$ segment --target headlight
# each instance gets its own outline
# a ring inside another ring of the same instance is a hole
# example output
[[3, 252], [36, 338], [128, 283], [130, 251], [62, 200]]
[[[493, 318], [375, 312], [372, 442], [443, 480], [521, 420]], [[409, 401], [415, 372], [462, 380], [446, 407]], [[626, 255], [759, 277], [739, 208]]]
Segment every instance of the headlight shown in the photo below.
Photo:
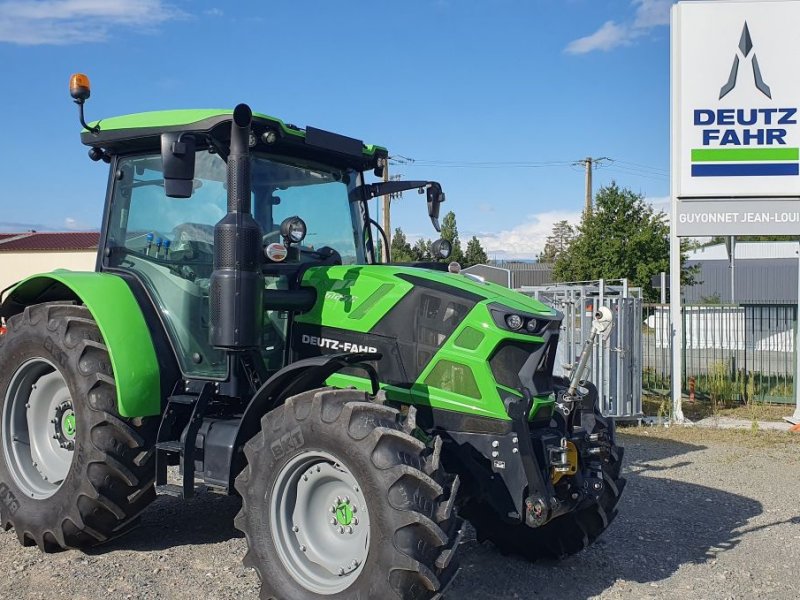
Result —
[[307, 230], [305, 222], [299, 216], [295, 216], [285, 219], [281, 224], [280, 230], [282, 235], [289, 243], [299, 243], [305, 238]]
[[510, 314], [505, 317], [506, 325], [511, 329], [516, 331], [522, 328], [524, 323], [523, 319], [520, 315], [514, 314]]
[[450, 241], [445, 239], [439, 239], [433, 242], [431, 249], [434, 258], [438, 259], [445, 260], [451, 256], [452, 252], [452, 245]]
[[536, 333], [539, 328], [539, 322], [535, 319], [530, 319], [526, 324], [526, 330], [530, 333]]

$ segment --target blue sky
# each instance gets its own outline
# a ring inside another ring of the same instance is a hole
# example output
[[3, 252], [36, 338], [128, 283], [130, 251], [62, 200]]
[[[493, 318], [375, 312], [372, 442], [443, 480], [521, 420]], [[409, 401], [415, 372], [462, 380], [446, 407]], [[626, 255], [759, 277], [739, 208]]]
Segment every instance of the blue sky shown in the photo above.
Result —
[[[240, 102], [301, 126], [312, 125], [387, 146], [393, 156], [415, 159], [390, 169], [406, 179], [430, 178], [441, 181], [448, 197], [446, 207], [456, 211], [462, 239], [477, 234], [493, 256], [533, 256], [540, 250], [554, 220], [578, 220], [584, 197], [583, 171], [572, 163], [588, 156], [613, 158], [595, 173], [595, 189], [613, 179], [661, 205], [669, 193], [669, 0], [430, 0], [329, 2], [321, 0], [238, 2], [166, 0], [0, 0], [0, 95], [5, 137], [0, 163], [0, 230], [98, 228], [107, 174], [103, 165], [90, 162], [80, 141], [76, 110], [66, 88], [70, 72], [89, 73], [94, 91], [86, 112], [90, 119], [142, 111], [174, 108], [231, 107]], [[393, 204], [393, 221], [413, 237], [433, 235], [421, 197], [414, 193]]]

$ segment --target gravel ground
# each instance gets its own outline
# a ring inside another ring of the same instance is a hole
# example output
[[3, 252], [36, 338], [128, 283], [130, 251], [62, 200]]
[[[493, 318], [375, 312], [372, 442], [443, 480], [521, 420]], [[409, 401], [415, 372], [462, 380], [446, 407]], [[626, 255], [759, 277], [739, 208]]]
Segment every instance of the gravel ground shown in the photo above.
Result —
[[[544, 598], [707, 598], [800, 598], [800, 434], [673, 429], [669, 430], [635, 430], [620, 436], [627, 449], [625, 470], [628, 483], [617, 520], [592, 548], [559, 564], [530, 564], [500, 555], [490, 544], [464, 543], [461, 572], [447, 598], [491, 599]], [[163, 496], [148, 509], [138, 530], [92, 553], [70, 551], [44, 556], [35, 548], [21, 548], [13, 531], [0, 533], [0, 598], [29, 599], [68, 598], [72, 600], [112, 597], [122, 599], [257, 599], [259, 585], [254, 572], [240, 566], [246, 543], [231, 523], [239, 507], [238, 499], [205, 494], [187, 502]]]

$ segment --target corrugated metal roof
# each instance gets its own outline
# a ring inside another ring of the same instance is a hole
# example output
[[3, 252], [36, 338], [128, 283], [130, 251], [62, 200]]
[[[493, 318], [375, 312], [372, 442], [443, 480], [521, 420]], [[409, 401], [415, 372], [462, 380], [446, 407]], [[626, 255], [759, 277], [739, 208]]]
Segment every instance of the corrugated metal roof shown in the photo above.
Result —
[[798, 257], [798, 242], [792, 242], [788, 241], [780, 242], [777, 241], [773, 242], [749, 242], [736, 244], [736, 259], [785, 259]]
[[[736, 242], [736, 260], [781, 259], [797, 259], [800, 243], [791, 241], [777, 241], [773, 242]], [[711, 245], [689, 252], [687, 260], [694, 261], [728, 260], [728, 254], [725, 244]]]
[[31, 232], [18, 234], [0, 234], [0, 252], [49, 251], [47, 252], [66, 251], [95, 250], [99, 244], [100, 232]]
[[731, 294], [731, 270], [728, 261], [700, 261], [692, 264], [699, 264], [700, 270], [696, 277], [698, 283], [692, 286], [682, 288], [684, 299], [687, 304], [700, 304], [716, 296], [723, 305], [733, 302], [744, 304], [796, 304], [798, 300], [798, 265], [797, 258], [791, 259], [752, 259], [735, 262], [735, 298]]

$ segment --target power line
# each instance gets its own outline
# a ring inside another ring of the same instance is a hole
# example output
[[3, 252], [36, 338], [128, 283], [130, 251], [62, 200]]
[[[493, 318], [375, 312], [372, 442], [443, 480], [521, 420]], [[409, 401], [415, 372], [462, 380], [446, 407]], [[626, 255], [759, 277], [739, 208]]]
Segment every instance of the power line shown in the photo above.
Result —
[[653, 167], [632, 162], [622, 160], [618, 160], [612, 159], [612, 162], [622, 165], [624, 165], [643, 170], [658, 172], [668, 175], [670, 170], [657, 167]]
[[[569, 167], [578, 166], [584, 169], [586, 164], [585, 159], [579, 161], [569, 160], [529, 161], [472, 161], [425, 159], [417, 159], [401, 155], [394, 155], [389, 158], [395, 164], [413, 167], [460, 168], [483, 169], [524, 169]], [[669, 177], [669, 171], [665, 169], [607, 157], [593, 159], [593, 168], [616, 168], [621, 171], [630, 174], [638, 174], [642, 176]]]

